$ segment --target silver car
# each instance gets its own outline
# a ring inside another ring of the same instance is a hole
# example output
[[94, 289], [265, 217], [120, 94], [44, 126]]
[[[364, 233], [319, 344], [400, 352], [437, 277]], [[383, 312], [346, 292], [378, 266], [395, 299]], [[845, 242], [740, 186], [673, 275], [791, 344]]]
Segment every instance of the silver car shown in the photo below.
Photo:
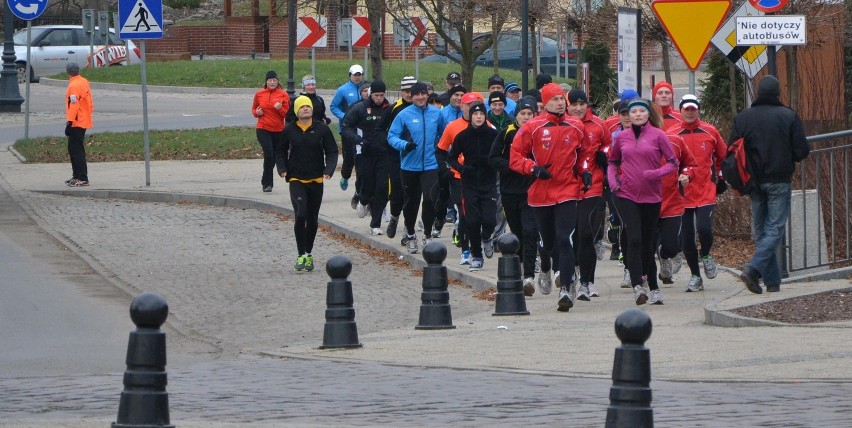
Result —
[[[32, 27], [30, 62], [31, 82], [37, 82], [40, 76], [47, 76], [65, 72], [66, 64], [70, 61], [76, 62], [82, 67], [90, 67], [90, 40], [81, 25], [47, 25]], [[111, 27], [105, 40], [96, 29], [94, 33], [93, 59], [95, 67], [102, 67], [141, 63], [140, 52], [132, 41], [128, 41], [126, 47]], [[27, 29], [22, 29], [15, 33], [13, 39], [15, 47], [16, 62], [19, 83], [24, 83], [26, 70], [26, 53]]]

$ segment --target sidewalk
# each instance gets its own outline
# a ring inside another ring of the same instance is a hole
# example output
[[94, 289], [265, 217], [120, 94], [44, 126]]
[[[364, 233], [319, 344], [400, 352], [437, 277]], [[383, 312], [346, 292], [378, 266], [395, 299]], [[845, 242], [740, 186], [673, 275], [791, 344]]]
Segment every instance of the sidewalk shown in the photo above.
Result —
[[[722, 268], [716, 280], [705, 280], [705, 292], [683, 293], [689, 272], [686, 267], [675, 277], [676, 285], [662, 287], [666, 305], [642, 307], [654, 322], [654, 331], [647, 345], [651, 350], [654, 380], [804, 381], [817, 380], [852, 381], [852, 354], [847, 345], [852, 339], [852, 322], [801, 326], [757, 327], [771, 324], [758, 320], [741, 319], [727, 312], [734, 308], [802, 294], [851, 287], [848, 279], [783, 285], [781, 294], [756, 296], [746, 291], [735, 275]], [[365, 347], [357, 350], [323, 351], [307, 345], [266, 350], [266, 354], [307, 358], [364, 360], [392, 364], [544, 373], [557, 372], [567, 375], [607, 378], [611, 375], [613, 350], [618, 344], [612, 324], [619, 313], [634, 306], [631, 290], [620, 289], [622, 270], [615, 261], [599, 261], [596, 284], [602, 295], [591, 302], [580, 302], [567, 314], [556, 312], [556, 293], [544, 297], [539, 293], [527, 300], [530, 317], [493, 317], [490, 311], [453, 320], [457, 330], [415, 331], [411, 325], [358, 337]], [[22, 164], [7, 150], [0, 152], [0, 173], [17, 195], [25, 199], [30, 191], [163, 202], [189, 201], [289, 213], [290, 204], [286, 186], [280, 180], [272, 193], [262, 193], [259, 182], [260, 160], [208, 161], [156, 161], [151, 163], [151, 186], [146, 188], [143, 162], [89, 163], [92, 188], [71, 190], [63, 185], [69, 168], [66, 164]], [[422, 266], [422, 254], [408, 255], [397, 239], [369, 236], [368, 219], [358, 219], [349, 205], [353, 184], [346, 193], [339, 189], [336, 176], [326, 184], [320, 221], [335, 230], [376, 247], [398, 253], [400, 258]], [[451, 276], [480, 291], [496, 285], [497, 256], [486, 260], [485, 269], [473, 274], [458, 265], [459, 250], [449, 243], [449, 224], [439, 240], [449, 246], [446, 264]], [[715, 325], [751, 325], [755, 327], [725, 328], [707, 325], [708, 320]], [[451, 286], [450, 293], [460, 291]]]

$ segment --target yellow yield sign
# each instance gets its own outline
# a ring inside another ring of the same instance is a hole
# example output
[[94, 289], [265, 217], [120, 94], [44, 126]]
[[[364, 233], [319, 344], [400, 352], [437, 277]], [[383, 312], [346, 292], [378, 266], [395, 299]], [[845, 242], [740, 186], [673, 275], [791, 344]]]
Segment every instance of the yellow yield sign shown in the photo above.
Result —
[[731, 6], [731, 0], [654, 0], [651, 5], [654, 12], [678, 50], [690, 70], [696, 70], [709, 47], [711, 39], [723, 22]]

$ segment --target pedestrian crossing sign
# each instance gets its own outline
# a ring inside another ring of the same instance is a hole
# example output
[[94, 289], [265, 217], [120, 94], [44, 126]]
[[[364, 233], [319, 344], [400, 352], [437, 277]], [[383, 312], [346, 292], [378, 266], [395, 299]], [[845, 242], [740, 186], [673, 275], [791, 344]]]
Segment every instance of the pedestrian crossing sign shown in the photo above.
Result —
[[119, 35], [121, 39], [159, 39], [163, 38], [162, 0], [119, 0], [118, 4], [119, 14]]

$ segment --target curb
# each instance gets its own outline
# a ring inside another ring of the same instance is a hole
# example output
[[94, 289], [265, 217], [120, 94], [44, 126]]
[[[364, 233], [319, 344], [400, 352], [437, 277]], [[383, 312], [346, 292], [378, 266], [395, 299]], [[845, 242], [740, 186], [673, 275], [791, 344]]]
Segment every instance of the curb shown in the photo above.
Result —
[[[219, 207], [226, 207], [258, 210], [291, 216], [295, 215], [292, 209], [250, 199], [233, 197], [204, 195], [187, 193], [176, 193], [153, 191], [141, 191], [97, 189], [99, 190], [56, 190], [34, 191], [38, 193], [63, 196], [86, 197], [102, 199], [119, 199], [146, 202], [174, 203], [183, 202], [196, 203]], [[415, 254], [400, 253], [398, 246], [388, 243], [376, 241], [352, 229], [333, 219], [320, 215], [319, 224], [330, 228], [333, 232], [341, 234], [371, 247], [387, 251], [416, 268], [421, 269], [427, 265], [421, 253]], [[446, 260], [444, 264], [447, 269], [448, 279], [461, 281], [477, 292], [482, 292], [489, 288], [496, 288], [496, 283], [487, 278], [477, 276], [447, 267]]]
[[[147, 92], [164, 93], [180, 93], [203, 94], [245, 94], [252, 95], [256, 93], [259, 88], [218, 88], [196, 87], [162, 86], [146, 85]], [[139, 92], [142, 86], [138, 84], [122, 84], [112, 83], [90, 82], [91, 88], [96, 89], [111, 90], [129, 92]], [[38, 84], [55, 87], [63, 87], [67, 86], [67, 81], [41, 77]]]
[[13, 144], [11, 144], [7, 146], [8, 150], [22, 163], [26, 163], [27, 159], [16, 150], [13, 146]]

